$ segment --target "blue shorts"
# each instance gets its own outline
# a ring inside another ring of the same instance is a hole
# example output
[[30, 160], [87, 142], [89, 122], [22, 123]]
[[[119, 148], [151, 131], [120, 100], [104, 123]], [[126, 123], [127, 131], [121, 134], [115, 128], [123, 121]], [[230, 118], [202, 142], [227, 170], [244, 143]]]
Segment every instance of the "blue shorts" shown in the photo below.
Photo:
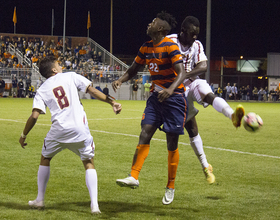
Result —
[[[184, 127], [186, 120], [188, 111], [187, 110], [188, 106], [187, 104], [187, 100], [183, 94], [175, 94], [171, 95], [168, 99], [163, 102], [159, 102], [157, 97], [158, 93], [154, 91], [151, 96], [148, 98], [146, 106], [142, 118], [141, 125], [148, 124], [152, 125], [167, 133], [184, 134]], [[161, 124], [164, 126], [160, 129]]]

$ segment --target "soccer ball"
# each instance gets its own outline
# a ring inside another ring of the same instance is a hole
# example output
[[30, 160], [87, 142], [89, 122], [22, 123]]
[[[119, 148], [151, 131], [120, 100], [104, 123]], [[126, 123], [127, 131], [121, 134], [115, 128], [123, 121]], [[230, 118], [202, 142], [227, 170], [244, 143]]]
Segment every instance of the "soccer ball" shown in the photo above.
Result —
[[244, 128], [248, 131], [253, 132], [257, 131], [261, 126], [262, 128], [263, 122], [260, 116], [252, 112], [251, 112], [247, 114], [246, 114], [243, 119], [243, 124]]

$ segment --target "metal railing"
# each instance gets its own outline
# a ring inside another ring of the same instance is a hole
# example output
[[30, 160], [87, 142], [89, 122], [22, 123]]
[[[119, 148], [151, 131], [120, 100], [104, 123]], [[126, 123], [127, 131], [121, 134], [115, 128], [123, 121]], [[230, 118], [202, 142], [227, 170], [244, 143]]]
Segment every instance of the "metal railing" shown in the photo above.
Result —
[[94, 52], [95, 50], [98, 54], [99, 51], [102, 52], [102, 63], [106, 63], [105, 64], [114, 66], [116, 64], [120, 66], [122, 68], [119, 70], [123, 71], [127, 70], [129, 67], [129, 66], [113, 55], [108, 51], [96, 42], [93, 40], [89, 38], [88, 41], [91, 45], [91, 48], [94, 48]]

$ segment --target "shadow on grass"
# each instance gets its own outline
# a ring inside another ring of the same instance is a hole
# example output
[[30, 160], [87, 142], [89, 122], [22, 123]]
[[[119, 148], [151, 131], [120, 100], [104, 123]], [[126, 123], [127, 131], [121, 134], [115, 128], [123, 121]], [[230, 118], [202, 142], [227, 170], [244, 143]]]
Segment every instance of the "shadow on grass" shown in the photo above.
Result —
[[[102, 213], [99, 217], [101, 219], [119, 218], [122, 213], [125, 217], [127, 215], [124, 213], [132, 213], [138, 216], [142, 214], [148, 214], [151, 216], [171, 216], [174, 214], [178, 217], [185, 217], [185, 212], [200, 212], [200, 210], [193, 209], [184, 207], [174, 207], [172, 204], [167, 206], [162, 204], [155, 206], [155, 205], [139, 203], [133, 203], [114, 201], [99, 201], [99, 206]], [[90, 207], [90, 202], [73, 202], [71, 203], [61, 203], [53, 204], [52, 207], [46, 207], [46, 209], [70, 210], [69, 209], [71, 206], [73, 212], [73, 205], [83, 207]]]
[[0, 207], [3, 207], [11, 209], [22, 210], [29, 210], [30, 208], [28, 204], [25, 205], [17, 203], [9, 202], [0, 202]]
[[[177, 218], [181, 216], [183, 219], [185, 216], [184, 212], [199, 212], [202, 210], [193, 209], [189, 207], [176, 207], [171, 204], [169, 205], [154, 205], [148, 204], [146, 205], [142, 203], [130, 203], [115, 201], [99, 201], [99, 206], [102, 213], [98, 216], [100, 220], [101, 219], [117, 218], [121, 215], [127, 215], [124, 213], [132, 213], [138, 216], [142, 214], [148, 214], [151, 216], [171, 216], [175, 215]], [[86, 213], [90, 214], [90, 201], [85, 202], [63, 202], [59, 203], [47, 204], [44, 210], [38, 210], [41, 212], [54, 210], [55, 211], [70, 211], [80, 213]], [[29, 207], [28, 204], [24, 205], [18, 203], [8, 202], [0, 202], [0, 207], [5, 207], [10, 209], [21, 210], [34, 210]]]

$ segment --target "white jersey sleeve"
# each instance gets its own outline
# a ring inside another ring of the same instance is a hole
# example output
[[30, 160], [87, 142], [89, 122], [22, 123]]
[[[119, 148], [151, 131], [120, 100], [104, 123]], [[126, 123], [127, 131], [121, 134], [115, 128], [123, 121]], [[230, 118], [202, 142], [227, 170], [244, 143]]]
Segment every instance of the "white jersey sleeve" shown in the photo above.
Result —
[[44, 102], [44, 101], [40, 95], [36, 93], [36, 94], [33, 101], [33, 109], [37, 109], [41, 110], [41, 114], [45, 114], [46, 112], [46, 107], [47, 107]]

